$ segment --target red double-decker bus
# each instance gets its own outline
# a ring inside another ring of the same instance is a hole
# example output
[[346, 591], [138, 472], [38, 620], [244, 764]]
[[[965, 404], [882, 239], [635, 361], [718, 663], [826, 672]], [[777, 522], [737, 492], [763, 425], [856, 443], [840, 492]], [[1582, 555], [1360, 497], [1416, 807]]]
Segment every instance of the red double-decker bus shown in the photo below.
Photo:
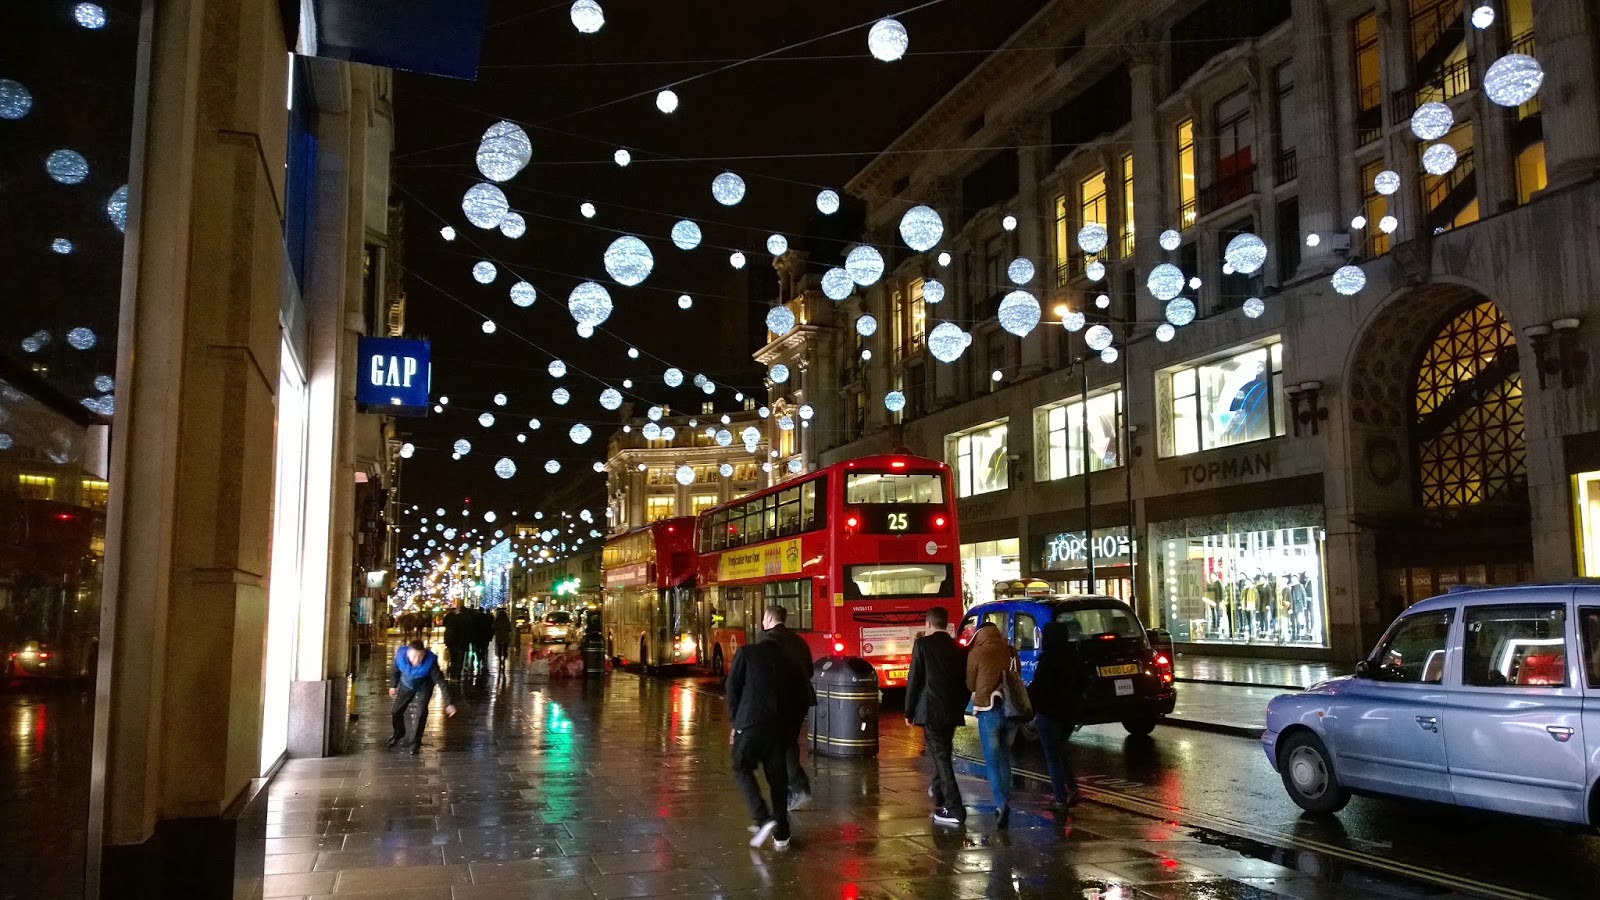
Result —
[[758, 636], [763, 607], [778, 605], [788, 609], [788, 625], [805, 638], [815, 656], [838, 654], [863, 657], [877, 668], [881, 688], [903, 687], [908, 673], [912, 641], [923, 632], [926, 609], [941, 604], [951, 611], [953, 622], [961, 611], [958, 538], [950, 468], [940, 461], [910, 456], [871, 456], [836, 464], [702, 513], [699, 519], [699, 630], [703, 664], [722, 675], [738, 648]]
[[699, 649], [696, 633], [695, 588], [696, 566], [694, 517], [676, 517], [659, 521], [607, 538], [602, 557], [604, 588], [602, 611], [609, 655], [626, 663], [637, 663], [647, 668], [696, 665]]

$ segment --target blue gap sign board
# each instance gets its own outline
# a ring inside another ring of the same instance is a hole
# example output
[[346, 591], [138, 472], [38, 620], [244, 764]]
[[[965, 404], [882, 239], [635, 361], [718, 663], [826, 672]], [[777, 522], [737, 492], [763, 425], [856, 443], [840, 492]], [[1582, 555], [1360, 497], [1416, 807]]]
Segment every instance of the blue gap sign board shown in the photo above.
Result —
[[485, 30], [487, 0], [313, 0], [317, 29], [316, 56], [331, 58], [475, 81]]
[[390, 338], [360, 337], [358, 341], [359, 368], [357, 377], [356, 402], [363, 411], [399, 415], [425, 415], [430, 403], [431, 375], [430, 342]]

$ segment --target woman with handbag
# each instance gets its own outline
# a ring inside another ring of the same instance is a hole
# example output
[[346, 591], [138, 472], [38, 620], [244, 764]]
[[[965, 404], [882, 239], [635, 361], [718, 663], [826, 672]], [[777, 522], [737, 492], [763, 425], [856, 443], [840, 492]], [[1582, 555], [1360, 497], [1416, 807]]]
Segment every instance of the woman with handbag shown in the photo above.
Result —
[[1031, 706], [1021, 680], [1017, 653], [993, 622], [985, 622], [976, 630], [971, 641], [966, 670], [967, 687], [973, 692], [972, 704], [977, 720], [986, 763], [986, 772], [996, 805], [997, 827], [1007, 828], [1009, 821], [1012, 780], [1012, 748], [1019, 722], [1033, 718]]

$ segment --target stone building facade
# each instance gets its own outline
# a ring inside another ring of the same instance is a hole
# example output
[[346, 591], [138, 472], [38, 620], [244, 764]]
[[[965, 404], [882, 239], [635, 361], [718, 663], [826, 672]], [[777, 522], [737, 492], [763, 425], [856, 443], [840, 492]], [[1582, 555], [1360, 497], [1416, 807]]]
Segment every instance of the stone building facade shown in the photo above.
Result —
[[[1600, 253], [1589, 227], [1600, 212], [1600, 114], [1594, 8], [1577, 0], [1497, 2], [1494, 22], [1476, 28], [1470, 4], [1434, 0], [1049, 4], [846, 186], [868, 206], [865, 241], [885, 250], [885, 277], [837, 305], [819, 299], [817, 272], [784, 277], [783, 301], [809, 312], [798, 335], [769, 343], [757, 358], [822, 375], [793, 389], [817, 413], [803, 444], [812, 466], [896, 448], [947, 460], [956, 468], [968, 599], [982, 598], [995, 578], [1024, 575], [1125, 596], [1195, 652], [1354, 662], [1407, 604], [1458, 584], [1565, 578], [1600, 572], [1600, 407], [1593, 399], [1594, 290]], [[1516, 108], [1495, 105], [1482, 87], [1489, 66], [1513, 51], [1537, 58], [1545, 76], [1538, 96]], [[1020, 340], [1000, 327], [996, 313], [1015, 258], [1030, 260], [1044, 321]], [[1173, 310], [1152, 295], [1147, 278], [1163, 262], [1180, 268], [1195, 319], [1158, 335]], [[895, 232], [906, 209], [925, 202], [941, 213], [945, 235], [929, 253], [910, 253]], [[1224, 248], [1242, 232], [1264, 239], [1266, 264], [1250, 276], [1225, 263]], [[972, 334], [955, 363], [934, 360], [926, 339], [945, 320]], [[1411, 116], [1430, 101], [1447, 105], [1454, 123], [1441, 138], [1418, 140]], [[1432, 144], [1449, 144], [1457, 164], [1443, 175], [1426, 174], [1419, 157]], [[1115, 361], [1088, 347], [1077, 317], [1111, 329]], [[1334, 290], [1332, 273], [1357, 265], [1366, 284], [1350, 296]], [[1087, 255], [1076, 236], [1094, 222], [1106, 227], [1106, 249]], [[864, 314], [877, 319], [876, 335], [862, 338], [853, 325]], [[1383, 171], [1400, 175], [1392, 195], [1376, 189]], [[885, 408], [889, 391], [905, 396], [903, 411]], [[941, 303], [927, 297], [934, 279], [945, 289]]]

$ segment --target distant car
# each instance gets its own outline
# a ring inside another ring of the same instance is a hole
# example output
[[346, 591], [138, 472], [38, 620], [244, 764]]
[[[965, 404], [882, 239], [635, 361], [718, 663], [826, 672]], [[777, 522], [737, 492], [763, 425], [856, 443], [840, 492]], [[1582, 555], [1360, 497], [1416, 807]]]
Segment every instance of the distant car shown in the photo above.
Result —
[[63, 662], [47, 645], [37, 641], [30, 640], [21, 642], [14, 646], [7, 656], [7, 675], [12, 678], [48, 678], [65, 677], [70, 674], [62, 667]]
[[1146, 630], [1131, 607], [1113, 597], [1094, 595], [1033, 595], [982, 602], [967, 611], [957, 637], [965, 645], [982, 620], [995, 623], [1018, 651], [1024, 680], [1031, 683], [1037, 663], [1045, 627], [1052, 621], [1065, 622], [1074, 635], [1083, 662], [1086, 687], [1080, 707], [1085, 725], [1121, 723], [1131, 735], [1150, 735], [1162, 717], [1172, 712], [1176, 699], [1171, 638], [1161, 629]]
[[1275, 697], [1268, 706], [1263, 748], [1293, 801], [1308, 812], [1325, 815], [1339, 811], [1353, 794], [1393, 795], [1591, 826], [1600, 825], [1600, 584], [1570, 583], [1458, 590], [1415, 604], [1394, 622], [1355, 675], [1324, 681], [1301, 693]]
[[565, 643], [570, 641], [572, 636], [572, 617], [570, 613], [562, 611], [548, 614], [540, 627], [539, 636], [542, 642], [549, 643]]

